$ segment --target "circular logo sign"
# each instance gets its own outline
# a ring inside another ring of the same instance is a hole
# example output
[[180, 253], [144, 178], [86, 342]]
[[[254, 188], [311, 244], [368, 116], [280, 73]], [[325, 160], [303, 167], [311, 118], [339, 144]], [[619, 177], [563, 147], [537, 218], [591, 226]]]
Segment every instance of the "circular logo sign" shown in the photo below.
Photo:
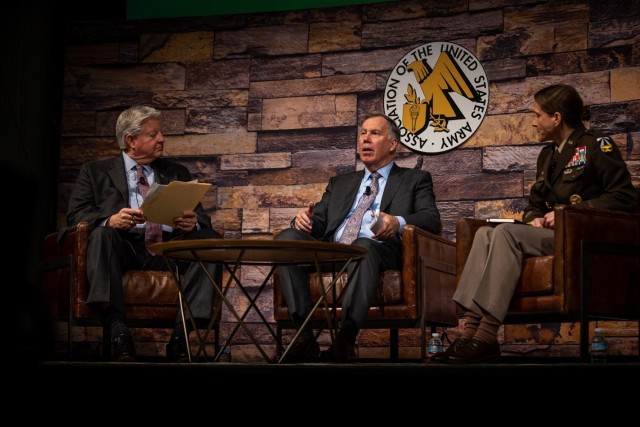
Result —
[[412, 149], [426, 153], [436, 153], [445, 152], [459, 146], [469, 139], [482, 123], [488, 107], [489, 85], [487, 77], [478, 59], [466, 49], [453, 43], [437, 42], [423, 45], [412, 50], [397, 63], [390, 76], [385, 87], [384, 102], [385, 113], [397, 123], [401, 131], [401, 143]]

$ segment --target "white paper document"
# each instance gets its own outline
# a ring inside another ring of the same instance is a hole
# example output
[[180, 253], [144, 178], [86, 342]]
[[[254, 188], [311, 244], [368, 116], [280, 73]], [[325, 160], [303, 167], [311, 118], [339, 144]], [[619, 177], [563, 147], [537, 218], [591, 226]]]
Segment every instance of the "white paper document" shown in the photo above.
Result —
[[508, 223], [523, 224], [523, 222], [514, 218], [490, 218], [486, 220], [489, 223]]

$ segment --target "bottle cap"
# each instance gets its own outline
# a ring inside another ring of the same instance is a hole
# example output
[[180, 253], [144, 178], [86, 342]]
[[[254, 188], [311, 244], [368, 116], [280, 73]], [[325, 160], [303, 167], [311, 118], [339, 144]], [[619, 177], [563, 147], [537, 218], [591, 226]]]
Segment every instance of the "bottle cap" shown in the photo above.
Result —
[[604, 333], [605, 329], [601, 327], [596, 327], [594, 330], [595, 333]]
[[432, 333], [432, 337], [437, 338], [439, 338], [440, 334], [438, 333]]

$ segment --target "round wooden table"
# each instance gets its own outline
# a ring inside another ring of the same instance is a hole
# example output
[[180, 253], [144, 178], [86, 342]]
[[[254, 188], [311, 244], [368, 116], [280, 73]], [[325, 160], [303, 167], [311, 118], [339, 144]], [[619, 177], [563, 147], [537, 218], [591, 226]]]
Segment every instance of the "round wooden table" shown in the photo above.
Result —
[[[281, 265], [314, 265], [317, 271], [321, 271], [321, 266], [328, 263], [341, 264], [341, 269], [334, 276], [323, 297], [319, 299], [304, 322], [303, 327], [309, 322], [315, 309], [326, 300], [326, 295], [334, 288], [338, 278], [352, 263], [356, 263], [358, 268], [362, 260], [367, 254], [369, 250], [357, 246], [326, 242], [287, 240], [223, 239], [198, 239], [196, 240], [179, 240], [155, 243], [148, 248], [154, 252], [164, 256], [168, 265], [172, 265], [171, 260], [176, 260], [196, 262], [204, 269], [204, 263], [220, 263], [231, 274], [225, 285], [216, 283], [213, 277], [208, 276], [218, 295], [237, 321], [237, 325], [227, 339], [226, 343], [218, 350], [214, 360], [218, 360], [224, 347], [232, 338], [239, 326], [245, 331], [267, 362], [271, 360], [254, 335], [245, 324], [244, 319], [250, 309], [254, 308], [275, 339], [275, 333], [255, 303], [257, 298], [277, 267]], [[270, 270], [255, 296], [251, 298], [236, 273], [240, 265], [260, 265], [271, 266]], [[238, 314], [233, 305], [226, 297], [226, 290], [234, 281], [250, 301], [250, 305], [242, 315]], [[175, 277], [181, 299], [181, 305], [190, 314], [188, 303], [183, 297], [179, 277]], [[279, 360], [284, 360], [288, 351], [299, 336], [298, 332]], [[197, 355], [204, 351], [204, 340], [198, 336], [200, 345]], [[213, 319], [205, 335], [207, 337], [213, 325]], [[344, 287], [349, 287], [350, 277]], [[329, 325], [332, 329], [331, 319], [328, 318]], [[216, 312], [211, 318], [216, 319]]]

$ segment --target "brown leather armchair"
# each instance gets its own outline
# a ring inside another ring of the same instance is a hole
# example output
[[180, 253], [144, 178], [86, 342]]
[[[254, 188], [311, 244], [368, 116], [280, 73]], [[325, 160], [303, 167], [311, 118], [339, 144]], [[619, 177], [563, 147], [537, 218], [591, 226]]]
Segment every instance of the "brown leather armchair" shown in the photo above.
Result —
[[[72, 327], [77, 326], [101, 326], [99, 316], [86, 302], [88, 287], [86, 272], [86, 255], [88, 238], [94, 227], [89, 223], [83, 222], [67, 229], [65, 234], [51, 233], [45, 237], [43, 261], [43, 292], [49, 305], [51, 317], [54, 321], [68, 322], [68, 356], [73, 359]], [[168, 271], [152, 271], [132, 270], [125, 274], [123, 280], [127, 324], [134, 328], [173, 328], [175, 324], [179, 295], [172, 273]], [[217, 317], [214, 325], [215, 349], [219, 344], [219, 331], [220, 309], [216, 309]], [[103, 354], [109, 357], [110, 347], [110, 338], [107, 330], [103, 335]]]
[[[523, 262], [522, 273], [506, 317], [503, 323], [580, 322], [580, 357], [582, 361], [588, 360], [588, 345], [589, 319], [619, 319], [640, 320], [640, 205], [634, 214], [601, 209], [581, 209], [571, 206], [555, 207], [555, 245], [553, 255], [527, 258]], [[467, 218], [460, 218], [456, 226], [456, 283], [458, 283], [472, 244], [474, 235], [478, 228], [487, 224], [486, 220]]]
[[[377, 296], [369, 310], [368, 318], [364, 327], [372, 329], [390, 329], [390, 359], [398, 360], [398, 328], [421, 328], [421, 360], [425, 360], [426, 338], [426, 326], [458, 326], [458, 318], [452, 296], [455, 289], [455, 244], [443, 238], [411, 225], [406, 225], [403, 234], [403, 271], [387, 270], [381, 273]], [[274, 275], [274, 318], [276, 322], [277, 338], [277, 353], [282, 352], [282, 330], [294, 328], [282, 295], [280, 279], [277, 270]], [[314, 327], [322, 329], [326, 326], [327, 312], [321, 305], [312, 316]], [[309, 282], [314, 304], [322, 293], [317, 273], [312, 273], [309, 278]], [[338, 319], [341, 311], [339, 301], [334, 305], [334, 295], [330, 292], [328, 296], [329, 310], [335, 310], [334, 314]], [[339, 295], [346, 281], [346, 273], [342, 274], [338, 281], [335, 295]], [[331, 281], [332, 273], [322, 273], [325, 289]]]

